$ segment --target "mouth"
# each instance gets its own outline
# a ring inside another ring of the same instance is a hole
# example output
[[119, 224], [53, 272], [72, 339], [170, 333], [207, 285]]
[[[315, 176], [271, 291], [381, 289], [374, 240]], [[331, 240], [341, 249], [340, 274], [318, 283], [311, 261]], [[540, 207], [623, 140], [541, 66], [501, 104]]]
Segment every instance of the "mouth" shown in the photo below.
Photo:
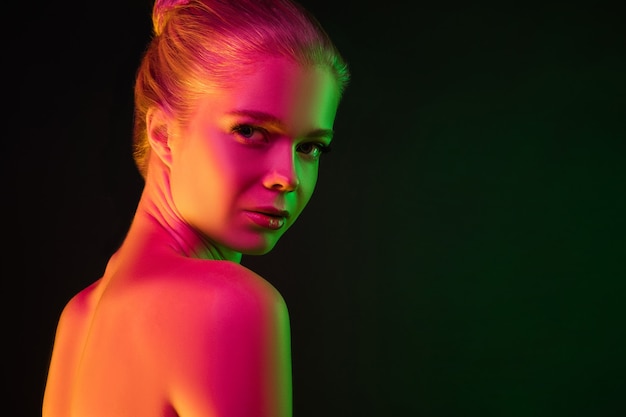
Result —
[[282, 210], [272, 207], [261, 207], [251, 210], [252, 212], [256, 212], [270, 216], [283, 218], [287, 219], [290, 215], [288, 211], [286, 210]]
[[280, 230], [286, 223], [286, 221], [289, 217], [289, 212], [285, 210], [281, 210], [271, 207], [265, 207], [261, 208], [246, 211], [246, 215], [257, 225], [270, 230]]

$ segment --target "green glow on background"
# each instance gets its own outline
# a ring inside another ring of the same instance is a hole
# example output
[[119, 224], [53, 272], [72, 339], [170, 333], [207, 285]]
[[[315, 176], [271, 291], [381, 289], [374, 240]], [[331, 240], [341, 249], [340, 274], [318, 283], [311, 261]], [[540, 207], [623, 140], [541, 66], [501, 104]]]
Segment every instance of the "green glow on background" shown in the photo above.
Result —
[[[626, 415], [624, 399], [626, 256], [626, 122], [626, 56], [622, 5], [607, 3], [480, 6], [476, 3], [381, 5], [368, 3], [342, 10], [334, 1], [308, 1], [346, 54], [354, 75], [336, 121], [332, 152], [320, 163], [320, 177], [314, 198], [298, 221], [268, 256], [241, 260], [266, 277], [282, 292], [289, 308], [292, 330], [294, 416], [524, 417], [604, 417]], [[47, 350], [58, 309], [66, 296], [98, 273], [107, 253], [121, 235], [134, 202], [133, 162], [116, 158], [126, 152], [131, 110], [111, 103], [124, 102], [137, 50], [128, 45], [141, 14], [137, 9], [119, 28], [114, 46], [107, 46], [85, 27], [85, 37], [49, 18], [40, 17], [46, 35], [63, 29], [69, 39], [79, 39], [62, 52], [43, 47], [42, 55], [26, 56], [20, 70], [26, 97], [45, 97], [48, 105], [34, 120], [29, 107], [7, 145], [6, 177], [20, 183], [9, 203], [12, 243], [7, 259], [27, 270], [6, 277], [23, 310], [36, 312], [6, 331], [17, 356], [14, 387], [20, 408], [37, 403], [39, 376], [47, 361]], [[39, 73], [80, 57], [80, 63], [50, 81]], [[116, 8], [89, 26], [98, 28], [118, 13]]]

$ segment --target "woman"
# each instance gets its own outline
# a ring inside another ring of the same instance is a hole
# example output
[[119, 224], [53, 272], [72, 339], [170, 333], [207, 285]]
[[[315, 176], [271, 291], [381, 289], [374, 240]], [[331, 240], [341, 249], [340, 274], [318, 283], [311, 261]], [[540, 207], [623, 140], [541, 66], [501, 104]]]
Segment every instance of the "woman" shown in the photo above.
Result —
[[56, 333], [43, 403], [43, 417], [88, 416], [271, 417], [292, 416], [289, 317], [283, 298], [267, 281], [240, 264], [242, 254], [264, 254], [269, 252], [306, 206], [315, 188], [320, 156], [329, 149], [337, 107], [349, 76], [347, 66], [325, 32], [305, 10], [288, 0], [256, 0], [229, 2], [216, 0], [156, 1], [153, 8], [154, 35], [138, 69], [135, 87], [134, 156], [145, 183], [134, 219], [122, 244], [109, 261], [102, 277], [70, 300], [61, 315]]

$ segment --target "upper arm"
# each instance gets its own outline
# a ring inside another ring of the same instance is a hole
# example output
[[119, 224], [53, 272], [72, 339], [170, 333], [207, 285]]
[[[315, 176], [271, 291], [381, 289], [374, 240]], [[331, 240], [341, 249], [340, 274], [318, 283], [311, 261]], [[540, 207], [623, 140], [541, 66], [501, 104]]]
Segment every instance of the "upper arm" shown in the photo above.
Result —
[[292, 412], [291, 395], [291, 363], [289, 321], [287, 309], [281, 296], [268, 284], [249, 277], [233, 279], [234, 284], [212, 289], [206, 299], [184, 309], [185, 320], [176, 326], [177, 340], [174, 346], [171, 395], [173, 404], [180, 417], [199, 417], [208, 415], [218, 417], [290, 417]]

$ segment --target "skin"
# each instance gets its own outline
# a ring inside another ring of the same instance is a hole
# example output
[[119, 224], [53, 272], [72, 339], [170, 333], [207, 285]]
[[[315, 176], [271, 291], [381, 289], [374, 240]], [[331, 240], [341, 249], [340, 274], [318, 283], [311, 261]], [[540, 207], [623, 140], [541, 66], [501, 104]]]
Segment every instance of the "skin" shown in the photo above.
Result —
[[[148, 134], [152, 148], [146, 182], [133, 222], [121, 247], [111, 258], [102, 278], [72, 298], [62, 313], [57, 330], [43, 404], [43, 417], [78, 416], [279, 417], [292, 416], [289, 319], [285, 302], [277, 290], [257, 274], [239, 264], [242, 254], [268, 253], [305, 208], [314, 191], [318, 172], [318, 144], [328, 145], [339, 99], [335, 80], [327, 68], [301, 67], [282, 57], [264, 60], [252, 74], [241, 78], [234, 88], [216, 90], [200, 100], [190, 123], [184, 127], [156, 107], [148, 113]], [[286, 211], [280, 216], [269, 216], [271, 210]]]

